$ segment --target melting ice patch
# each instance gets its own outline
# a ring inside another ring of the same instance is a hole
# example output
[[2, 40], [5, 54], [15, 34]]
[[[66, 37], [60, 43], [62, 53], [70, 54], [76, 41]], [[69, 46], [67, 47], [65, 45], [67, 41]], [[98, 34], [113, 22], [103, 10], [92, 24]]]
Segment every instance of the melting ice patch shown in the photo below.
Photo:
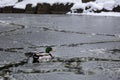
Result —
[[83, 13], [69, 13], [69, 12], [66, 14], [73, 15], [79, 15], [77, 16], [81, 15], [79, 16], [84, 15], [97, 16], [105, 16], [108, 17], [106, 16], [116, 17], [120, 17], [120, 13], [118, 12], [107, 12], [95, 13], [91, 12]]
[[0, 20], [0, 23], [8, 25], [8, 24], [12, 24], [6, 21]]

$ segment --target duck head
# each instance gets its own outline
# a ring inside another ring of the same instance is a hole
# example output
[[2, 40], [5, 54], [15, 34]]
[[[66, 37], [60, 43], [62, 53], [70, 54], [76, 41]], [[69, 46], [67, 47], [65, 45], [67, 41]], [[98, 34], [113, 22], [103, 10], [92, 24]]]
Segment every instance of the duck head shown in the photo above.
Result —
[[45, 51], [47, 53], [53, 58], [54, 58], [51, 54], [50, 52], [55, 51], [52, 47], [47, 47]]
[[47, 47], [45, 51], [46, 53], [50, 53], [51, 52], [55, 50], [51, 47]]

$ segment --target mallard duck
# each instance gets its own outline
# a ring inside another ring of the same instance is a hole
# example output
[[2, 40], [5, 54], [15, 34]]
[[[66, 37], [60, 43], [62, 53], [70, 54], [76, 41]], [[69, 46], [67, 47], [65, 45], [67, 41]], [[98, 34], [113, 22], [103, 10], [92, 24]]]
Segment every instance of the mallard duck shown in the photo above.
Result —
[[29, 52], [25, 53], [26, 58], [27, 56], [28, 62], [29, 63], [36, 63], [43, 62], [47, 62], [53, 59], [54, 58], [51, 53], [51, 52], [55, 50], [51, 47], [47, 47], [45, 51], [46, 52]]

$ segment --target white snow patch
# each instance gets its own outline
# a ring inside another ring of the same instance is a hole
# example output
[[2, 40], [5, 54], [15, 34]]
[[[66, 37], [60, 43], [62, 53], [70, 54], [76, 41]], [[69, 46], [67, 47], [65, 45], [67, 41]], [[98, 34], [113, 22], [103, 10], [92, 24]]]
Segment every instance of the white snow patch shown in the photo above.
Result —
[[26, 9], [25, 8], [27, 4], [32, 4], [33, 7], [37, 5], [37, 3], [48, 3], [52, 5], [52, 4], [57, 3], [64, 3], [62, 4], [70, 3], [74, 3], [81, 2], [81, 0], [24, 0], [20, 2], [17, 1], [19, 0], [0, 0], [0, 7], [10, 6], [14, 6], [16, 8]]
[[102, 10], [103, 8], [104, 7], [99, 4], [94, 3], [96, 2], [87, 2], [89, 3], [85, 3], [87, 4], [86, 7], [91, 9], [88, 9], [88, 11], [90, 11], [94, 10], [94, 11], [98, 10]]
[[19, 0], [0, 0], [0, 7], [10, 6], [14, 6], [18, 1]]
[[71, 10], [78, 9], [85, 9], [86, 4], [81, 2], [77, 2], [79, 3], [74, 4], [72, 8], [71, 9]]
[[[79, 9], [83, 9], [83, 13], [87, 13], [96, 11], [99, 10], [97, 11], [104, 9], [111, 11], [113, 10], [113, 8], [118, 6], [119, 4], [120, 6], [120, 0], [97, 0], [94, 2], [90, 2], [84, 3], [80, 2], [75, 4], [74, 5], [71, 9], [72, 10], [76, 11], [74, 10]], [[88, 9], [85, 9], [86, 8]]]
[[20, 8], [25, 9], [26, 5], [28, 4], [32, 4], [33, 7], [37, 5], [37, 3], [49, 3], [51, 5], [55, 3], [64, 3], [62, 4], [70, 3], [74, 3], [81, 2], [81, 0], [31, 0], [27, 1], [29, 0], [25, 0], [16, 4], [15, 5], [14, 7], [16, 8]]
[[111, 0], [112, 1], [106, 1], [103, 6], [104, 8], [104, 9], [108, 10], [112, 10], [116, 5], [115, 1]]

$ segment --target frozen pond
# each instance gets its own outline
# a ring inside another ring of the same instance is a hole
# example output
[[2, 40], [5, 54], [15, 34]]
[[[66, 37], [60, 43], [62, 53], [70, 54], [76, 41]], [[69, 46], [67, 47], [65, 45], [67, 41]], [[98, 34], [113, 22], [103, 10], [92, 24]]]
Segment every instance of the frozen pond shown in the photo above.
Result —
[[[49, 15], [27, 14], [0, 14], [0, 75], [0, 79], [2, 79], [2, 77], [6, 75], [6, 71], [10, 72], [9, 77], [13, 80], [13, 78], [16, 80], [120, 80], [120, 25], [120, 18], [114, 17], [104, 17], [86, 16], [82, 16], [60, 15]], [[57, 49], [55, 50], [57, 51], [52, 54], [59, 60], [48, 62], [50, 63], [43, 63], [27, 64], [29, 63], [18, 64], [26, 58], [24, 54], [25, 52], [36, 51], [44, 51], [45, 47], [47, 46], [52, 46]]]

